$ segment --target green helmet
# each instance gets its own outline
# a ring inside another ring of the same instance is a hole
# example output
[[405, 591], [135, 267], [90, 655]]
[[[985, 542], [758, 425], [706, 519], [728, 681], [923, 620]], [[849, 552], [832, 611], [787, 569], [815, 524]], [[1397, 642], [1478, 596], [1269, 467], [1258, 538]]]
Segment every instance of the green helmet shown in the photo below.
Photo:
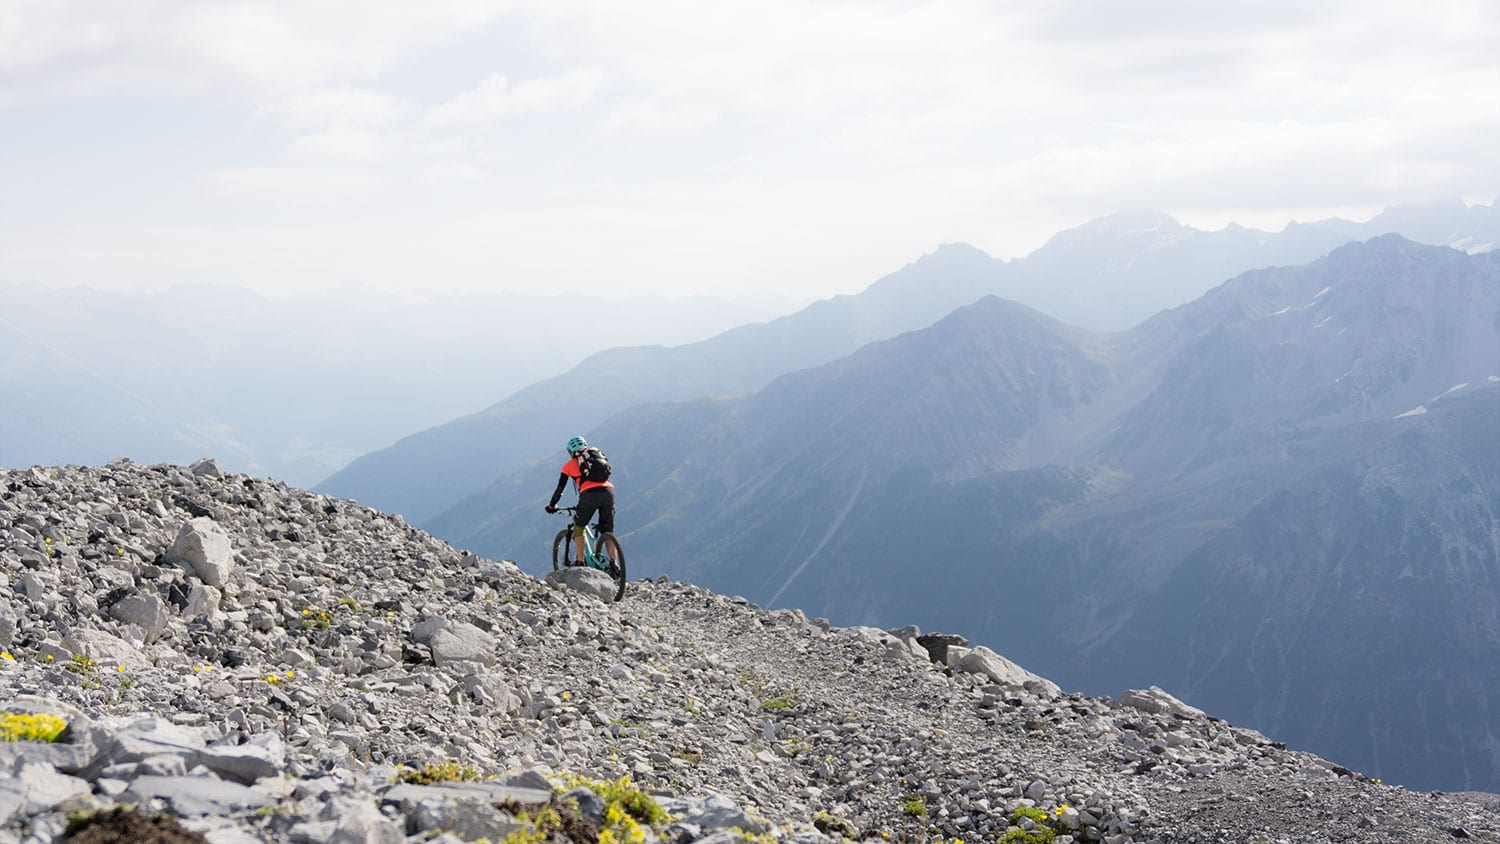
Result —
[[574, 436], [568, 440], [566, 448], [569, 454], [575, 454], [580, 451], [588, 448], [588, 442], [581, 436]]

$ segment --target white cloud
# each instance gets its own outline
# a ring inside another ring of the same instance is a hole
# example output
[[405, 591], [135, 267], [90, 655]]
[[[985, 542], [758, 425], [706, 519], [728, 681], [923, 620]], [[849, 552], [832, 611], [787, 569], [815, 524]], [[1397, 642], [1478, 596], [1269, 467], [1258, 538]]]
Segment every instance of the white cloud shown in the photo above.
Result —
[[[1492, 198], [1500, 183], [1494, 139], [1500, 132], [1500, 5], [1489, 0], [1202, 3], [1195, 0], [994, 4], [977, 0], [716, 0], [620, 4], [611, 0], [358, 2], [0, 0], [0, 105], [83, 94], [69, 109], [101, 107], [88, 129], [107, 124], [116, 94], [166, 94], [128, 101], [168, 129], [190, 108], [176, 94], [211, 94], [214, 130], [176, 170], [161, 168], [162, 190], [130, 199], [132, 221], [155, 213], [174, 248], [213, 242], [191, 272], [259, 250], [283, 255], [287, 273], [362, 272], [397, 284], [402, 274], [486, 283], [500, 271], [576, 285], [705, 285], [698, 267], [738, 256], [724, 286], [825, 285], [819, 292], [851, 289], [940, 241], [965, 239], [1003, 256], [1026, 253], [1057, 229], [1126, 207], [1161, 206], [1189, 222], [1236, 219], [1265, 227], [1328, 210], [1367, 209], [1435, 192]], [[102, 139], [79, 162], [106, 160], [123, 172], [136, 163]], [[269, 233], [234, 228], [266, 211], [288, 229]], [[95, 232], [77, 243], [118, 258], [115, 242]], [[174, 205], [171, 179], [209, 190]], [[190, 205], [202, 226], [173, 228]], [[150, 278], [148, 252], [131, 272]], [[82, 262], [55, 250], [45, 260]]]
[[422, 121], [426, 126], [436, 128], [482, 123], [530, 112], [563, 111], [575, 109], [589, 102], [603, 85], [607, 75], [601, 67], [592, 66], [575, 69], [558, 77], [530, 79], [514, 84], [505, 75], [497, 74], [484, 80], [475, 88], [429, 110]]
[[293, 93], [264, 107], [262, 111], [285, 127], [297, 130], [320, 129], [332, 127], [380, 127], [389, 126], [410, 116], [415, 110], [415, 106], [407, 101], [373, 90], [345, 86]]
[[367, 172], [331, 167], [292, 165], [271, 165], [228, 168], [212, 173], [207, 178], [207, 184], [221, 193], [232, 198], [276, 201], [287, 200], [313, 200], [335, 203], [353, 196], [365, 194], [376, 184], [376, 178]]
[[141, 0], [101, 3], [90, 0], [11, 0], [0, 6], [0, 104], [57, 95], [127, 92], [199, 92], [238, 89], [257, 93], [297, 91], [371, 79], [400, 59], [497, 17], [513, 4], [470, 0], [427, 0], [421, 3], [364, 2], [360, 0], [315, 0], [293, 3], [269, 3], [252, 0], [218, 0], [200, 3]]
[[425, 165], [420, 173], [424, 182], [435, 183], [468, 182], [484, 179], [489, 175], [487, 171], [466, 163], [440, 163]]
[[719, 121], [722, 115], [709, 104], [677, 100], [669, 91], [655, 95], [625, 100], [613, 108], [606, 116], [601, 127], [603, 135], [608, 138], [629, 137], [656, 138], [691, 135]]
[[315, 133], [301, 137], [290, 146], [289, 153], [295, 157], [310, 158], [357, 164], [371, 164], [383, 161], [391, 157], [394, 151], [392, 142], [383, 134], [368, 129], [338, 128]]

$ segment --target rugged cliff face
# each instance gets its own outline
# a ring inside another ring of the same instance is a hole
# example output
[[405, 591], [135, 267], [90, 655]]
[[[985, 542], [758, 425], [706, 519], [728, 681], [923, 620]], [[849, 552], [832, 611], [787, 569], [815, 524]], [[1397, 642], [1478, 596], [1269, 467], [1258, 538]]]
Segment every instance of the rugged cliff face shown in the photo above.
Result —
[[[794, 609], [771, 611], [682, 582], [636, 581], [620, 604], [592, 597], [586, 571], [537, 581], [511, 565], [459, 552], [392, 517], [343, 501], [236, 474], [205, 460], [190, 468], [128, 464], [0, 472], [0, 707], [8, 740], [0, 743], [0, 840], [53, 840], [73, 817], [88, 835], [147, 823], [181, 841], [279, 841], [521, 840], [718, 842], [919, 839], [1098, 841], [1393, 840], [1500, 840], [1500, 819], [1482, 798], [1410, 793], [1202, 713], [1155, 689], [1102, 699], [1070, 694], [979, 644], [914, 629], [837, 628]], [[121, 803], [139, 807], [133, 816], [110, 812]]]

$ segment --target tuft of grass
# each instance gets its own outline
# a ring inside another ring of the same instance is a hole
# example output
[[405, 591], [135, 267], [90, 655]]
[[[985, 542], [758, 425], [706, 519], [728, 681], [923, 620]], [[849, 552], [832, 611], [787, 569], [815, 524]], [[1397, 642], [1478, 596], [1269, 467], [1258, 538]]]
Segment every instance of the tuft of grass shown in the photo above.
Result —
[[44, 713], [15, 713], [7, 711], [0, 711], [0, 741], [9, 742], [26, 741], [57, 742], [68, 726], [67, 721], [58, 716]]
[[417, 770], [398, 768], [397, 777], [402, 782], [421, 785], [458, 781], [478, 781], [483, 778], [477, 769], [471, 766], [464, 766], [453, 760], [448, 760], [443, 762], [429, 763]]
[[912, 818], [925, 818], [928, 812], [926, 803], [924, 798], [919, 795], [912, 795], [906, 797], [903, 802], [902, 811], [904, 816]]
[[92, 673], [97, 666], [94, 660], [81, 654], [73, 654], [70, 658], [70, 662], [63, 666], [64, 669], [71, 672], [82, 676], [86, 676]]
[[855, 839], [859, 836], [856, 829], [849, 821], [824, 811], [818, 811], [812, 822], [814, 827], [825, 834], [851, 839]]
[[1040, 826], [1028, 831], [1020, 828], [1012, 828], [999, 840], [1000, 844], [1052, 844], [1056, 838], [1057, 832], [1049, 827]]
[[740, 836], [742, 840], [751, 844], [777, 844], [777, 840], [774, 834], [770, 832], [758, 834], [740, 827], [732, 827], [730, 831]]
[[788, 710], [797, 703], [800, 697], [798, 690], [792, 689], [782, 694], [762, 700], [760, 704], [761, 711], [768, 712], [776, 712]]
[[575, 774], [563, 774], [560, 778], [567, 788], [586, 788], [594, 792], [606, 803], [606, 807], [618, 805], [627, 816], [641, 823], [653, 825], [670, 820], [670, 815], [647, 793], [632, 785], [628, 774], [615, 780], [595, 780]]
[[[1052, 844], [1058, 832], [1049, 825], [1053, 819], [1044, 811], [1035, 807], [1021, 806], [1012, 812], [1009, 819], [1014, 828], [1010, 829], [1000, 840], [1000, 844]], [[1029, 830], [1019, 827], [1023, 818], [1033, 822], [1034, 827]]]

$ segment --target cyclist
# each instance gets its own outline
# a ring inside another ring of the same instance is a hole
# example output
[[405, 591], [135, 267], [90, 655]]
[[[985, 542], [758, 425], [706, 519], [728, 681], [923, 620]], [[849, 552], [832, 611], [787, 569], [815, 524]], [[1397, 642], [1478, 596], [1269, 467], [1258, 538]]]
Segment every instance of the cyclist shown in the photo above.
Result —
[[585, 529], [595, 512], [599, 514], [599, 533], [612, 533], [615, 511], [615, 498], [613, 485], [608, 480], [598, 481], [585, 478], [580, 462], [580, 455], [586, 460], [590, 445], [582, 436], [574, 436], [567, 441], [566, 448], [570, 459], [563, 465], [556, 488], [546, 508], [547, 513], [556, 513], [557, 504], [570, 479], [574, 482], [579, 494], [574, 520], [574, 539], [577, 552], [576, 561], [586, 560], [585, 542]]

